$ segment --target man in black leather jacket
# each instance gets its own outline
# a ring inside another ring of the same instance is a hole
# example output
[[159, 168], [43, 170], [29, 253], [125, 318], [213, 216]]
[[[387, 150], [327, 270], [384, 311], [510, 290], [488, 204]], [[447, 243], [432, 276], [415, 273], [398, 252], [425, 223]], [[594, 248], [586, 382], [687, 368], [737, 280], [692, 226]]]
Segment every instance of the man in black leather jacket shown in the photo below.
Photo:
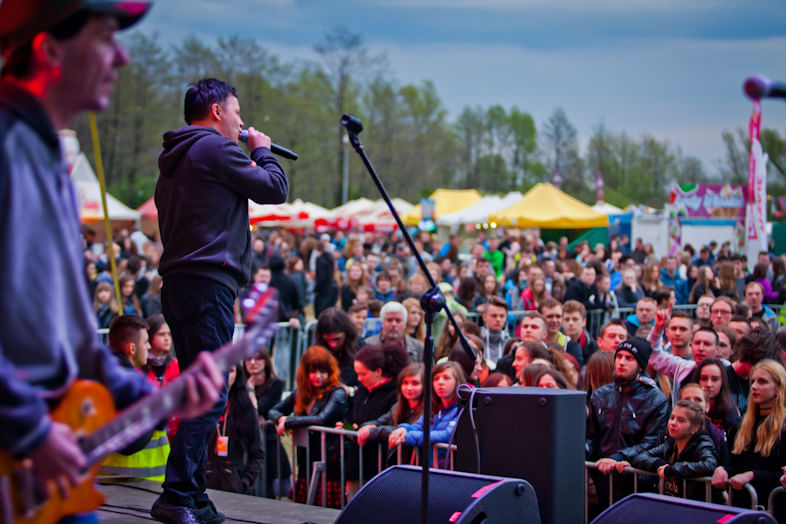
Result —
[[[665, 431], [668, 418], [668, 400], [649, 377], [642, 375], [652, 351], [651, 345], [645, 339], [633, 338], [620, 342], [615, 353], [614, 382], [598, 388], [591, 396], [586, 438], [586, 460], [597, 460], [597, 470], [593, 474], [601, 505], [608, 505], [608, 483], [598, 472], [607, 475], [615, 470], [620, 474], [629, 461], [642, 450], [655, 444]], [[626, 491], [625, 486], [615, 478], [615, 498]]]

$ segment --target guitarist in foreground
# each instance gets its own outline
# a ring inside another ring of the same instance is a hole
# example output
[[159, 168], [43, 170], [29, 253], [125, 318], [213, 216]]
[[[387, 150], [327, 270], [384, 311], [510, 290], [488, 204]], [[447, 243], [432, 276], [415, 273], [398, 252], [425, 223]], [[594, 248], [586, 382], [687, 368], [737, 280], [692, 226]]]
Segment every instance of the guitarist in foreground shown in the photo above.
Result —
[[[83, 470], [88, 461], [71, 428], [50, 418], [49, 410], [78, 377], [96, 380], [106, 385], [117, 409], [124, 409], [152, 391], [144, 376], [132, 370], [124, 370], [99, 340], [85, 282], [75, 193], [63, 162], [57, 131], [67, 127], [82, 110], [105, 110], [119, 69], [130, 61], [127, 52], [114, 38], [116, 31], [136, 23], [150, 7], [149, 2], [85, 0], [1, 0], [0, 5], [0, 50], [4, 62], [0, 79], [0, 320], [0, 454], [25, 460], [34, 482], [43, 486], [58, 486], [52, 495], [69, 501], [69, 491], [82, 482]], [[186, 379], [185, 400], [177, 414], [185, 419], [203, 413], [216, 402], [225, 383], [210, 353], [202, 353], [195, 361], [192, 373]], [[95, 515], [85, 514], [62, 519], [68, 522], [97, 522]], [[15, 520], [14, 514], [0, 514], [0, 521]], [[0, 493], [7, 481], [0, 478]]]

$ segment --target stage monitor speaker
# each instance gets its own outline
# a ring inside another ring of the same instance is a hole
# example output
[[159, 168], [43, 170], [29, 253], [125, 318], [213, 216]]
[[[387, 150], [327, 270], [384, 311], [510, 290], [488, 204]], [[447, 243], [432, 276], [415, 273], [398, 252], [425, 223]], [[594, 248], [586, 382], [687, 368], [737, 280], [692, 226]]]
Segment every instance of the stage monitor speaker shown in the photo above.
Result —
[[[585, 392], [542, 388], [510, 387], [505, 388], [480, 388], [471, 391], [466, 401], [467, 408], [471, 397], [478, 447], [468, 409], [464, 409], [459, 418], [453, 440], [457, 446], [455, 469], [461, 471], [526, 479], [535, 489], [542, 522], [546, 524], [573, 524], [584, 521], [584, 476], [586, 417]], [[480, 469], [477, 461], [480, 455]]]
[[[483, 523], [490, 524], [499, 523], [540, 524], [537, 502], [532, 486], [524, 480], [431, 469], [429, 480], [428, 523], [476, 524]], [[394, 466], [379, 473], [360, 489], [340, 514], [335, 524], [353, 524], [358, 523], [391, 524], [414, 523], [420, 522], [421, 500], [421, 468], [414, 466]]]
[[776, 520], [767, 512], [690, 500], [649, 493], [641, 493], [627, 496], [604, 511], [593, 520], [591, 524], [661, 524], [665, 522], [672, 524], [776, 524]]

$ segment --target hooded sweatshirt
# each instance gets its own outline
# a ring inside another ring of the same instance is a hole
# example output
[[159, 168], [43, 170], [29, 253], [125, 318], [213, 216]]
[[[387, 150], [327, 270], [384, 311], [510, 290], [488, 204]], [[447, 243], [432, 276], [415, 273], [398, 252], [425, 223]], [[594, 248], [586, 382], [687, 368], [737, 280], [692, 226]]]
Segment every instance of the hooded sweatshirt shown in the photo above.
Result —
[[155, 191], [155, 201], [159, 215], [159, 223], [164, 250], [158, 271], [163, 277], [181, 272], [211, 279], [227, 286], [236, 293], [250, 276], [252, 258], [248, 208], [248, 198], [260, 204], [277, 204], [285, 201], [288, 193], [288, 181], [282, 168], [268, 148], [260, 147], [251, 151], [250, 158], [242, 151], [237, 143], [228, 139], [212, 128], [201, 126], [187, 126], [164, 133], [163, 153], [159, 157], [160, 174]]

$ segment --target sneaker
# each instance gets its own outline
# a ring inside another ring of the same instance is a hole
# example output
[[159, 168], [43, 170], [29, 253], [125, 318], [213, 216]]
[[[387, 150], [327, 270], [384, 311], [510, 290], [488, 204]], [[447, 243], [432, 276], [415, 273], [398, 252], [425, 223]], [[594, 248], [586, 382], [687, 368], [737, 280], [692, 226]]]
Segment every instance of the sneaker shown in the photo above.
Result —
[[218, 512], [213, 502], [208, 500], [206, 505], [196, 509], [196, 512], [202, 524], [222, 524], [226, 519], [225, 514]]
[[175, 505], [165, 502], [159, 497], [152, 507], [150, 513], [153, 518], [161, 522], [169, 524], [200, 524], [203, 522], [197, 510], [191, 507]]

